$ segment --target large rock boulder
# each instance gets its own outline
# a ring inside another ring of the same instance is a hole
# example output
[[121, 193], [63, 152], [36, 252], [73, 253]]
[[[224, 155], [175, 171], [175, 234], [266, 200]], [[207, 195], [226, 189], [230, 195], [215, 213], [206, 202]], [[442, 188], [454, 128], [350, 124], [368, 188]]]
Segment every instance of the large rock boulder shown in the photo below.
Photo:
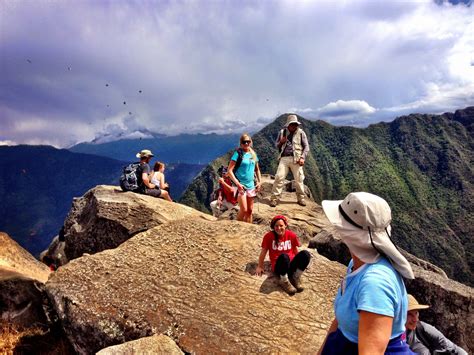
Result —
[[[184, 352], [225, 351], [240, 352], [265, 351], [315, 351], [320, 345], [332, 316], [332, 303], [345, 267], [322, 256], [347, 264], [350, 254], [327, 220], [320, 206], [308, 198], [306, 207], [298, 206], [294, 193], [284, 192], [276, 209], [269, 206], [272, 179], [265, 175], [262, 190], [255, 200], [253, 225], [232, 221], [236, 216], [234, 210], [223, 214], [219, 220], [185, 206], [133, 193], [124, 193], [113, 187], [99, 186], [75, 201], [64, 227], [65, 242], [57, 241], [51, 245], [61, 253], [63, 248], [75, 260], [60, 269], [47, 284], [48, 292], [62, 320], [65, 330], [77, 351], [84, 353], [94, 352], [108, 346], [156, 334], [168, 334]], [[460, 345], [472, 351], [472, 293], [472, 289], [448, 279], [442, 270], [405, 252], [413, 266], [417, 279], [407, 283], [407, 289], [422, 302], [432, 304], [432, 309], [422, 312], [422, 318], [434, 325]], [[280, 291], [273, 278], [259, 278], [253, 275], [256, 265], [262, 236], [268, 229], [269, 222], [278, 213], [289, 217], [290, 228], [298, 234], [303, 243], [317, 248], [312, 265], [304, 277], [309, 287], [301, 294], [290, 297]]]
[[470, 287], [452, 280], [436, 272], [430, 271], [415, 265], [414, 270], [416, 279], [406, 281], [407, 291], [413, 295], [421, 303], [430, 305], [430, 309], [420, 310], [420, 320], [424, 321], [435, 326], [452, 341], [465, 349], [470, 353], [474, 353], [474, 290]]
[[58, 312], [70, 341], [79, 353], [93, 353], [108, 346], [155, 334], [168, 334], [184, 352], [198, 353], [229, 352], [316, 352], [323, 341], [333, 316], [333, 299], [344, 273], [344, 267], [312, 252], [313, 262], [303, 277], [307, 287], [303, 292], [291, 297], [284, 293], [275, 282], [274, 277], [254, 275], [262, 237], [269, 228], [235, 221], [210, 221], [197, 217], [165, 223], [135, 236], [117, 248], [75, 259], [58, 270], [47, 283], [47, 291]]
[[36, 259], [14, 241], [6, 234], [0, 232], [0, 319], [15, 325], [20, 328], [24, 328], [47, 325], [47, 317], [43, 308], [43, 302], [46, 298], [44, 291], [44, 282], [48, 279], [50, 272], [48, 268], [43, 264], [39, 263]]
[[134, 354], [156, 354], [179, 355], [184, 354], [172, 339], [167, 336], [162, 334], [163, 335], [155, 335], [148, 337], [140, 338], [140, 339], [113, 346], [108, 347], [97, 352], [97, 355], [117, 355], [121, 354], [125, 355]]
[[46, 282], [50, 274], [50, 271], [48, 267], [37, 260], [27, 251], [12, 239], [6, 233], [0, 232], [0, 266], [4, 271], [8, 270], [22, 275], [25, 277], [38, 281], [42, 283]]
[[[82, 197], [74, 199], [72, 208], [68, 215], [63, 228], [65, 241], [64, 250], [65, 256], [58, 262], [61, 266], [68, 261], [81, 256], [85, 253], [92, 254], [104, 250], [114, 248], [135, 235], [163, 223], [174, 220], [196, 216], [212, 220], [212, 216], [199, 212], [192, 208], [176, 203], [171, 203], [165, 200], [131, 192], [124, 192], [118, 187], [100, 185], [90, 190]], [[51, 247], [54, 251], [61, 250], [60, 243], [54, 243]]]

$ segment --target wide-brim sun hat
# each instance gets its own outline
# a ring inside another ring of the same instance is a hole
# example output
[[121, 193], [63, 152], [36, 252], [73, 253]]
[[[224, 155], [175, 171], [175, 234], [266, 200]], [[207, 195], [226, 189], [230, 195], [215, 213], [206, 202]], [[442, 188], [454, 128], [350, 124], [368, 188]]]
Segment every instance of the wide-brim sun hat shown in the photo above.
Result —
[[142, 150], [138, 153], [136, 155], [137, 158], [151, 157], [155, 157], [154, 156], [150, 150], [144, 149], [146, 150]]
[[287, 127], [291, 124], [295, 123], [299, 125], [302, 123], [298, 121], [298, 117], [294, 114], [291, 114], [287, 116], [287, 120], [285, 126], [286, 127]]
[[419, 304], [415, 297], [410, 294], [408, 294], [408, 311], [417, 310], [426, 309], [430, 307], [429, 305]]
[[365, 192], [355, 192], [347, 195], [344, 200], [339, 200], [335, 201], [325, 200], [322, 203], [322, 207], [331, 224], [335, 226], [339, 233], [343, 242], [347, 245], [352, 253], [365, 263], [373, 263], [377, 261], [381, 254], [387, 257], [390, 261], [395, 269], [406, 278], [413, 279], [414, 275], [409, 263], [396, 247], [390, 239], [391, 227], [391, 209], [387, 202], [382, 198], [376, 195]]

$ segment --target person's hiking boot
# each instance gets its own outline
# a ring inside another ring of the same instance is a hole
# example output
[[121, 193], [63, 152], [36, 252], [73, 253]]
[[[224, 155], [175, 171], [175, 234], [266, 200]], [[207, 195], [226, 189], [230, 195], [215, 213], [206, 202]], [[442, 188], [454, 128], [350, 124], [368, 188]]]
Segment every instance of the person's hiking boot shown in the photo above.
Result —
[[294, 295], [297, 291], [290, 282], [288, 278], [289, 277], [280, 277], [279, 285], [284, 291], [290, 295]]
[[298, 199], [298, 204], [301, 206], [306, 206], [307, 205], [305, 200], [304, 199], [300, 199], [299, 201]]
[[304, 289], [303, 282], [302, 284], [301, 276], [294, 275], [293, 274], [291, 278], [290, 276], [290, 281], [293, 286], [294, 286], [297, 291], [298, 292], [302, 292]]
[[276, 199], [271, 199], [270, 204], [271, 207], [276, 207], [278, 203], [278, 200]]

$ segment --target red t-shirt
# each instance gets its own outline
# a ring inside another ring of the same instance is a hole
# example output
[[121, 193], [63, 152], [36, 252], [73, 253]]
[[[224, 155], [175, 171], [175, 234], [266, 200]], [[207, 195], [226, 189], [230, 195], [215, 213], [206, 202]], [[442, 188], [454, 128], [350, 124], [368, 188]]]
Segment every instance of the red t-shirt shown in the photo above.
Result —
[[[238, 201], [237, 200], [235, 192], [232, 188], [232, 190], [227, 189], [224, 185], [220, 184], [220, 190], [222, 191], [224, 199], [234, 205], [236, 205]], [[232, 182], [229, 177], [228, 179], [227, 177], [223, 179], [226, 183], [232, 186]]]
[[275, 235], [273, 231], [268, 232], [264, 237], [262, 242], [261, 247], [268, 250], [271, 264], [273, 270], [274, 270], [277, 258], [284, 253], [289, 255], [290, 261], [294, 258], [297, 253], [297, 247], [301, 246], [298, 238], [296, 234], [290, 230], [287, 229], [284, 235], [279, 237], [278, 244], [275, 241]]

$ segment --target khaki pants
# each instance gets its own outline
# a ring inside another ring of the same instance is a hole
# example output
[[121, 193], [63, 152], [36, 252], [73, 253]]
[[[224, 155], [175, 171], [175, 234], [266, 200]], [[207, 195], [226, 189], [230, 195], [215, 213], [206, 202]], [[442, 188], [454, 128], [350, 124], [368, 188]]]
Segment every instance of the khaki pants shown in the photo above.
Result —
[[276, 174], [274, 183], [272, 189], [272, 199], [276, 199], [278, 200], [282, 192], [285, 178], [288, 174], [289, 170], [291, 170], [295, 180], [296, 190], [298, 201], [304, 200], [305, 196], [304, 189], [304, 176], [303, 167], [296, 163], [294, 163], [294, 157], [282, 157], [280, 159]]

